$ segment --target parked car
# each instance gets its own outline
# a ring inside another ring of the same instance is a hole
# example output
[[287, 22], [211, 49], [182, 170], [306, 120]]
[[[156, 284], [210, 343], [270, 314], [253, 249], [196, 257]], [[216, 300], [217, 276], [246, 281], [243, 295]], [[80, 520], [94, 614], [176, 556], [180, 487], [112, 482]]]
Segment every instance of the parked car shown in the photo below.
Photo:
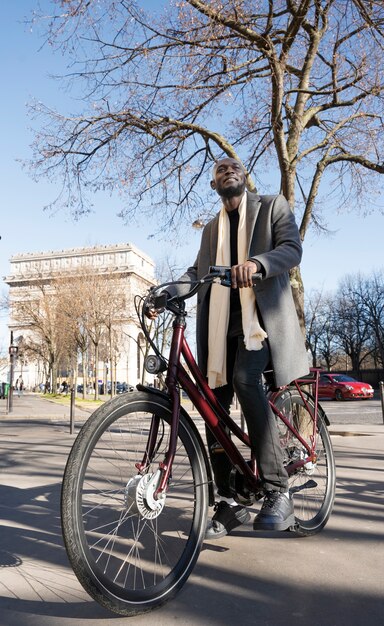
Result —
[[357, 380], [349, 376], [343, 374], [321, 373], [319, 381], [319, 398], [329, 398], [338, 400], [353, 399], [372, 399], [374, 392], [372, 386], [367, 383], [357, 381]]
[[117, 382], [116, 385], [116, 393], [118, 394], [130, 391], [130, 392], [134, 390], [134, 387], [124, 382], [123, 383]]
[[[114, 385], [115, 393], [117, 394], [134, 391], [135, 387], [125, 382], [121, 382], [117, 381]], [[107, 387], [107, 391], [109, 395], [111, 391], [111, 382], [109, 380]]]

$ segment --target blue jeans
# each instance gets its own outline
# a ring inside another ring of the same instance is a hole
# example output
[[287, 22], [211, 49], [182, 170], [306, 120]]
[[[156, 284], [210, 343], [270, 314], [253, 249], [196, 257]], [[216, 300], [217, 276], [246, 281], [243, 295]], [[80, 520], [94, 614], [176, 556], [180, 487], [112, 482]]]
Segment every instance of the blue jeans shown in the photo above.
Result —
[[[268, 342], [264, 341], [261, 349], [256, 351], [249, 351], [245, 348], [243, 335], [227, 339], [227, 384], [214, 390], [216, 396], [224, 409], [228, 411], [235, 391], [241, 405], [250, 438], [252, 451], [255, 457], [260, 477], [265, 491], [276, 491], [285, 492], [288, 488], [288, 476], [283, 464], [283, 460], [276, 423], [276, 419], [270, 407], [264, 391], [262, 374], [270, 362], [270, 354]], [[211, 431], [207, 428], [206, 433], [211, 462], [218, 494], [225, 497], [232, 497], [229, 483], [229, 479], [232, 466], [224, 451], [221, 451]]]

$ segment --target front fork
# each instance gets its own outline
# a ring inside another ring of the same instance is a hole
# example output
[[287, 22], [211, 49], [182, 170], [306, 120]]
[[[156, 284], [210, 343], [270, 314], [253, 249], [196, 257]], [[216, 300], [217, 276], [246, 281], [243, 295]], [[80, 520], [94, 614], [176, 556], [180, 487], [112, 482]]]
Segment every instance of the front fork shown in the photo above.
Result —
[[[164, 498], [167, 486], [170, 478], [172, 466], [176, 451], [180, 414], [180, 395], [177, 383], [177, 370], [180, 359], [185, 327], [185, 319], [181, 316], [177, 316], [174, 321], [173, 326], [174, 328], [166, 379], [166, 385], [171, 402], [172, 414], [170, 425], [170, 437], [167, 450], [163, 460], [159, 464], [159, 468], [160, 472], [158, 481], [158, 485], [154, 493], [154, 499], [160, 499]], [[136, 464], [137, 471], [144, 473], [155, 454], [161, 418], [157, 415], [153, 413], [152, 417], [150, 431], [146, 448], [143, 459], [141, 463]]]

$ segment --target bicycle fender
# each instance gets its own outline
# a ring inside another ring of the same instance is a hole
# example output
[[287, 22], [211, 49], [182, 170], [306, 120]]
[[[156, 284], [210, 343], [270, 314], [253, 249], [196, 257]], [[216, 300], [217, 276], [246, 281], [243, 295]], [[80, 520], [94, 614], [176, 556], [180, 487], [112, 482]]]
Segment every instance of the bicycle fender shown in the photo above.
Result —
[[324, 421], [327, 426], [330, 426], [330, 421], [327, 415], [324, 411], [320, 405], [318, 405], [318, 413], [320, 414]]
[[[202, 438], [193, 420], [184, 408], [180, 405], [180, 411], [186, 421], [193, 431], [201, 446], [207, 473], [209, 494], [209, 506], [213, 506], [215, 502], [214, 485], [211, 468], [206, 447]], [[167, 393], [153, 387], [148, 387], [139, 383], [136, 386], [137, 390], [143, 392], [147, 392], [153, 395], [160, 397], [169, 402], [169, 397]]]

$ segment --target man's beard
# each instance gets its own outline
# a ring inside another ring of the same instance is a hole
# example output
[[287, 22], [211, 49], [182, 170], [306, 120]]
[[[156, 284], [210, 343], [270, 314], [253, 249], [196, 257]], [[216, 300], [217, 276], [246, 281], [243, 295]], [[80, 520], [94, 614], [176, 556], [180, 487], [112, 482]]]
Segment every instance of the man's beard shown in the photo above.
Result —
[[245, 183], [241, 182], [240, 183], [232, 185], [228, 187], [222, 187], [220, 186], [216, 188], [216, 190], [219, 196], [226, 199], [229, 199], [236, 196], [240, 196], [244, 193], [245, 189]]

